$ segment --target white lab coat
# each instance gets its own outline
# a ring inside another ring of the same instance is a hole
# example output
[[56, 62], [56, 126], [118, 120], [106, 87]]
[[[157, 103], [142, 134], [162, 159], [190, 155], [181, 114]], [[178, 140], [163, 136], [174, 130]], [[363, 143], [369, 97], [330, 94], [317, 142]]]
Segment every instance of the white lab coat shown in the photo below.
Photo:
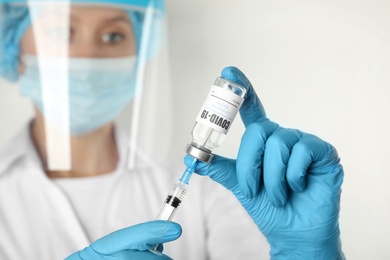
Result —
[[[42, 171], [39, 158], [31, 141], [27, 125], [0, 153], [0, 260], [25, 259], [62, 259], [72, 253], [85, 247], [98, 238], [118, 229], [155, 219], [163, 201], [183, 167], [172, 172], [164, 171], [160, 165], [149, 164], [149, 168], [132, 171], [127, 170], [119, 164], [115, 184], [109, 203], [104, 206], [104, 215], [96, 230], [86, 230], [86, 226], [78, 217], [80, 209], [76, 210], [62, 189]], [[268, 244], [249, 217], [230, 192], [226, 190], [206, 177], [193, 176], [186, 197], [173, 219], [183, 227], [183, 234], [178, 240], [164, 245], [164, 253], [176, 259], [194, 260], [211, 259], [268, 259]], [[83, 210], [93, 211], [96, 204]]]

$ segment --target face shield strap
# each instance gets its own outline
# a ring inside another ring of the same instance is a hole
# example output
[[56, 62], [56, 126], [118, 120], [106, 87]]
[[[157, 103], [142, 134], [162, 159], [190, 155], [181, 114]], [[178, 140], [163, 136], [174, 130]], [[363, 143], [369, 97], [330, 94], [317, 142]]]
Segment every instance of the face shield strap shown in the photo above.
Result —
[[[53, 2], [60, 3], [69, 3], [73, 5], [86, 5], [97, 6], [116, 7], [122, 9], [131, 9], [135, 11], [139, 11], [144, 12], [146, 8], [150, 7], [152, 5], [154, 8], [159, 10], [160, 12], [164, 12], [164, 0], [57, 0]], [[3, 0], [1, 4], [9, 4], [15, 6], [25, 6], [29, 3], [34, 2], [39, 3], [46, 4], [51, 2], [50, 0]]]

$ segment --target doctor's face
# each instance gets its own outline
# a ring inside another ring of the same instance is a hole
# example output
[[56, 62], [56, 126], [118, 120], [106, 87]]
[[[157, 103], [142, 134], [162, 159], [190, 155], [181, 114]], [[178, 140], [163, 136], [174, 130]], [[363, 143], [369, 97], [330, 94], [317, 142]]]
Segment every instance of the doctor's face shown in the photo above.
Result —
[[[20, 45], [20, 86], [22, 95], [30, 98], [34, 103], [38, 121], [48, 123], [56, 127], [65, 133], [70, 129], [71, 136], [82, 135], [111, 124], [114, 119], [126, 106], [131, 99], [134, 92], [134, 87], [136, 64], [136, 41], [132, 24], [128, 12], [123, 9], [98, 6], [72, 6], [71, 8], [61, 1], [44, 2], [29, 9], [32, 23], [23, 36]], [[72, 58], [67, 62], [68, 57]]]
[[[95, 58], [108, 58], [130, 56], [136, 54], [136, 43], [134, 33], [130, 19], [128, 15], [125, 11], [118, 9], [105, 7], [79, 6], [73, 6], [70, 10], [70, 14], [63, 12], [58, 8], [54, 11], [49, 8], [41, 11], [45, 13], [34, 20], [37, 30], [32, 25], [25, 33], [20, 44], [20, 50], [21, 56], [27, 54], [36, 56], [38, 44], [44, 48], [44, 52], [50, 55], [51, 49], [53, 53], [58, 53], [61, 46], [68, 49], [70, 57]], [[66, 21], [69, 17], [69, 22]]]

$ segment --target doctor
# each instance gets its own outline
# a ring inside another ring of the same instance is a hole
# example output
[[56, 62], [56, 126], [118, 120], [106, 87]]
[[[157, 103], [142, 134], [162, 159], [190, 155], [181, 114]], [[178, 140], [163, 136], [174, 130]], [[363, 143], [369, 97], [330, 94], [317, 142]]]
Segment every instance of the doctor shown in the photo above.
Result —
[[[265, 235], [271, 247], [271, 256], [276, 259], [342, 259], [338, 222], [340, 191], [343, 173], [336, 151], [332, 146], [312, 135], [281, 127], [267, 119], [263, 108], [250, 82], [237, 68], [229, 67], [223, 70], [222, 76], [247, 88], [246, 99], [240, 112], [247, 129], [243, 137], [237, 161], [216, 156], [211, 164], [199, 164], [197, 173], [207, 175], [227, 188], [231, 193], [205, 178], [196, 178], [175, 222], [152, 221], [173, 180], [172, 168], [157, 160], [150, 150], [140, 142], [144, 129], [142, 121], [136, 121], [138, 104], [152, 100], [150, 93], [158, 93], [163, 87], [160, 79], [156, 85], [143, 79], [159, 79], [159, 75], [144, 75], [149, 63], [155, 64], [164, 45], [161, 31], [164, 17], [163, 4], [159, 1], [76, 1], [74, 5], [65, 1], [16, 3], [8, 3], [1, 6], [1, 52], [0, 73], [9, 80], [19, 80], [21, 93], [34, 101], [35, 117], [0, 154], [0, 223], [2, 238], [0, 244], [0, 257], [6, 259], [61, 259], [74, 252], [68, 259], [166, 259], [166, 255], [158, 256], [146, 251], [157, 244], [163, 244], [178, 238], [183, 231], [183, 236], [172, 244], [165, 244], [164, 253], [177, 259], [258, 259], [267, 254], [264, 244], [256, 227]], [[123, 130], [114, 119], [126, 113], [128, 104], [132, 105], [131, 125]], [[249, 222], [240, 202], [255, 224]]]
[[[132, 237], [134, 259], [143, 259], [152, 253], [138, 251], [167, 240], [162, 231], [175, 233], [168, 239], [175, 239], [182, 232], [178, 224], [155, 221], [163, 201], [185, 166], [170, 165], [165, 158], [164, 148], [172, 146], [166, 133], [171, 133], [174, 122], [166, 115], [171, 103], [166, 71], [164, 28], [164, 7], [162, 1], [114, 1], [12, 1], [0, 4], [0, 74], [8, 80], [18, 82], [21, 94], [31, 100], [35, 112], [34, 116], [0, 152], [0, 259], [63, 259], [109, 233], [131, 226], [131, 232], [121, 241], [130, 242], [127, 237]], [[244, 257], [250, 259], [268, 255], [267, 243], [235, 198], [220, 186], [204, 178], [193, 178], [190, 189], [175, 219], [183, 229], [183, 235], [174, 243], [164, 243], [164, 253], [176, 259], [220, 259]], [[244, 246], [239, 251], [232, 246], [238, 238]], [[111, 243], [103, 243], [108, 251]]]

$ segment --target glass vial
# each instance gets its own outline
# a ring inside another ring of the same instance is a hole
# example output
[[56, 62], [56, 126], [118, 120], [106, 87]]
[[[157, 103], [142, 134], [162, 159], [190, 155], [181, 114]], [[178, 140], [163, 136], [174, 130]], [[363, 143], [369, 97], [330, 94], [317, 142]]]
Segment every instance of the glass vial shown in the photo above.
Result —
[[219, 76], [211, 88], [206, 100], [199, 113], [192, 131], [192, 142], [187, 147], [187, 153], [196, 158], [204, 162], [208, 163], [213, 159], [212, 150], [220, 146], [241, 106], [244, 100], [244, 96], [246, 92], [245, 88], [225, 79]]

